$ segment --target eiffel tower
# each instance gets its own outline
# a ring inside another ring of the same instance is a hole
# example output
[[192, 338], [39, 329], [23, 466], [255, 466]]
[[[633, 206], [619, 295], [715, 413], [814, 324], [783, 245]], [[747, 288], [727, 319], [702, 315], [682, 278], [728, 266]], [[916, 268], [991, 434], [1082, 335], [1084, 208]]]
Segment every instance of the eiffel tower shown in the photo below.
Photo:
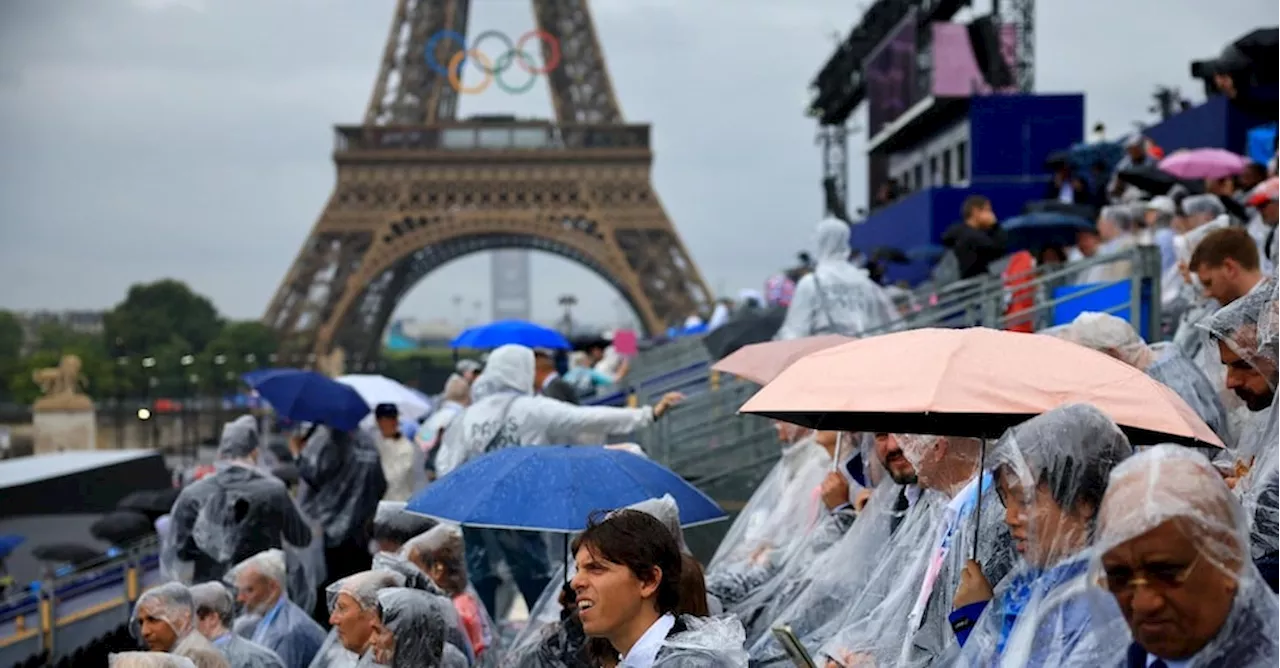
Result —
[[[470, 0], [398, 0], [376, 82], [361, 126], [335, 126], [337, 185], [268, 307], [263, 321], [282, 335], [284, 359], [313, 361], [339, 349], [357, 370], [378, 359], [382, 334], [398, 302], [416, 283], [447, 262], [475, 252], [510, 248], [537, 249], [568, 258], [594, 271], [622, 294], [649, 333], [656, 333], [696, 312], [706, 314], [712, 302], [710, 293], [652, 187], [649, 125], [624, 123], [586, 0], [532, 0], [542, 57], [552, 97], [556, 120], [517, 121], [512, 117], [456, 118], [462, 78], [445, 76], [469, 60], [487, 66], [474, 47], [467, 54], [457, 39], [442, 39], [440, 35], [466, 36]], [[506, 77], [529, 76], [520, 63], [511, 67]], [[489, 46], [502, 41], [484, 38]]]

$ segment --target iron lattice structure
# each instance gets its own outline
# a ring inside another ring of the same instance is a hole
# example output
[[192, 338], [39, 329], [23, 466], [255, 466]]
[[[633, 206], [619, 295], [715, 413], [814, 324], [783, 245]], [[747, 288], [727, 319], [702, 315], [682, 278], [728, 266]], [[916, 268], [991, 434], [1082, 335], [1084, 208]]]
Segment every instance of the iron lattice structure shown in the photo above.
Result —
[[[650, 334], [709, 308], [712, 297], [652, 187], [649, 125], [624, 123], [586, 0], [532, 0], [537, 27], [559, 41], [561, 63], [547, 74], [556, 120], [522, 121], [502, 117], [464, 121], [457, 118], [459, 91], [423, 57], [430, 43], [437, 63], [449, 63], [463, 46], [450, 39], [430, 39], [442, 30], [466, 35], [470, 0], [399, 0], [363, 125], [336, 127], [335, 163], [338, 171], [335, 189], [267, 309], [263, 321], [281, 334], [287, 360], [315, 359], [341, 349], [349, 365], [360, 368], [378, 359], [383, 332], [398, 302], [418, 281], [449, 261], [480, 251], [515, 248], [543, 250], [573, 260], [594, 271], [621, 292]], [[543, 41], [543, 62], [554, 62], [551, 45]]]

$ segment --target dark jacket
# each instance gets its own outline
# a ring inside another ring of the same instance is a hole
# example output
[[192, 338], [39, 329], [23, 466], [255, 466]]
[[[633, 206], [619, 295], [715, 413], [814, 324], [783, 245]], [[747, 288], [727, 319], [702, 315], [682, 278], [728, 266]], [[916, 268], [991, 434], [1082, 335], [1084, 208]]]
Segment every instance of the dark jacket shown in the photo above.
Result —
[[983, 231], [958, 222], [947, 229], [942, 238], [943, 245], [954, 252], [960, 269], [960, 278], [965, 279], [986, 274], [990, 264], [1002, 258], [1006, 253], [1007, 240], [1005, 232], [998, 227]]

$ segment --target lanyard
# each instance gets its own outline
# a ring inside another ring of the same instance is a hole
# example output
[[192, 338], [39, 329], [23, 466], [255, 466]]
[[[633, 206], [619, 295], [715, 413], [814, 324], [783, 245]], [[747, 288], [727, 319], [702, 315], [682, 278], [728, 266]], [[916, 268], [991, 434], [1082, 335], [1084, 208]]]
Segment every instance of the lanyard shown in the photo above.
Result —
[[909, 627], [913, 632], [921, 626], [926, 605], [933, 592], [942, 566], [948, 555], [958, 529], [962, 522], [970, 513], [978, 501], [980, 489], [984, 490], [990, 488], [991, 482], [990, 475], [984, 472], [981, 477], [981, 482], [972, 483], [961, 492], [963, 500], [959, 508], [955, 510], [949, 505], [945, 510], [946, 514], [945, 523], [941, 529], [942, 533], [930, 558], [920, 592], [909, 616]]
[[268, 628], [280, 612], [286, 600], [283, 593], [276, 605], [264, 617], [255, 629], [253, 640], [255, 643], [262, 644], [262, 641]]

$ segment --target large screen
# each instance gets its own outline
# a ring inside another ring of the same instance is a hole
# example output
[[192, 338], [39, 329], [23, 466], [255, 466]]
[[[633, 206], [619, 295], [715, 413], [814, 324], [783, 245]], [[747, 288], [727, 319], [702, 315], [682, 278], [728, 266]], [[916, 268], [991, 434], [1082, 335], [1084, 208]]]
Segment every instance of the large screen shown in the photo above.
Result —
[[899, 25], [883, 43], [865, 61], [865, 74], [868, 93], [868, 131], [870, 137], [874, 137], [887, 125], [893, 122], [914, 105], [921, 98], [917, 83], [917, 45], [916, 14], [913, 10]]
[[[938, 97], [961, 98], [998, 92], [1011, 92], [1016, 90], [1016, 84], [1003, 89], [995, 90], [985, 81], [975, 57], [967, 26], [951, 23], [932, 23], [933, 72], [931, 94]], [[1000, 53], [1010, 71], [1014, 70], [1016, 48], [1016, 27], [1005, 24], [998, 29]]]

